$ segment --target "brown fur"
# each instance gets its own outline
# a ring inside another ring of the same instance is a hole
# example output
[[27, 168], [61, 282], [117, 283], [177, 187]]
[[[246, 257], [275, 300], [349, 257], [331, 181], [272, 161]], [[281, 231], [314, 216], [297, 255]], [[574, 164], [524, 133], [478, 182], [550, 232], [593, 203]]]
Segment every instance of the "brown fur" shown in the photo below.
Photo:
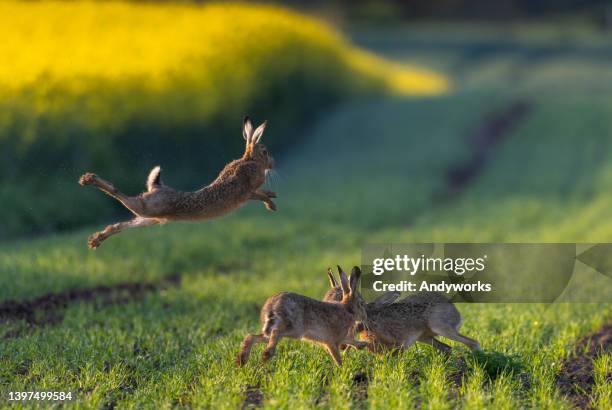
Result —
[[[460, 313], [453, 304], [440, 294], [434, 292], [411, 295], [396, 303], [392, 303], [400, 294], [396, 292], [387, 292], [373, 302], [365, 305], [367, 319], [356, 327], [360, 340], [367, 341], [367, 346], [372, 352], [381, 353], [393, 349], [405, 350], [417, 341], [428, 344], [441, 351], [448, 352], [451, 348], [434, 337], [441, 336], [463, 343], [473, 350], [480, 349], [478, 342], [459, 333], [462, 320]], [[324, 297], [323, 301], [337, 301], [339, 288], [333, 274], [328, 272], [331, 288]]]
[[268, 343], [262, 355], [262, 360], [266, 361], [274, 355], [275, 348], [280, 339], [284, 337], [303, 340], [323, 346], [337, 365], [341, 367], [340, 344], [347, 344], [359, 348], [365, 347], [365, 343], [353, 341], [354, 328], [357, 321], [365, 319], [365, 313], [362, 299], [358, 291], [358, 284], [361, 273], [358, 267], [353, 268], [350, 279], [348, 279], [339, 266], [338, 268], [342, 283], [342, 298], [336, 302], [327, 302], [321, 301], [297, 294], [284, 292], [270, 297], [261, 309], [260, 320], [262, 327], [262, 333], [255, 335], [249, 334], [244, 338], [237, 360], [238, 367], [244, 365], [248, 360], [252, 345], [256, 343]]
[[177, 190], [161, 183], [159, 166], [154, 168], [147, 179], [147, 191], [137, 196], [128, 196], [122, 193], [109, 182], [92, 173], [87, 173], [81, 176], [79, 181], [80, 185], [93, 185], [120, 202], [137, 217], [131, 220], [107, 226], [104, 230], [91, 235], [88, 242], [90, 248], [95, 249], [107, 238], [126, 229], [153, 225], [170, 221], [197, 221], [210, 219], [222, 216], [234, 210], [250, 200], [262, 201], [268, 210], [275, 211], [277, 206], [272, 199], [276, 197], [275, 192], [258, 189], [264, 184], [267, 170], [274, 168], [274, 161], [263, 144], [259, 143], [265, 127], [265, 122], [254, 131], [250, 120], [247, 116], [244, 122], [243, 135], [246, 142], [245, 152], [242, 157], [227, 164], [213, 182], [195, 191], [186, 192]]

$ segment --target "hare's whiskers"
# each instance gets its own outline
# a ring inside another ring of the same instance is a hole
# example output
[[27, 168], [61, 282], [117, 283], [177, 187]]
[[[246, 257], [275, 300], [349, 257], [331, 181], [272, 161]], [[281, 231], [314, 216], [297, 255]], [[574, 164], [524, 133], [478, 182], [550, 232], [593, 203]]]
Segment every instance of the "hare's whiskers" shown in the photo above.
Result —
[[278, 186], [279, 182], [279, 175], [278, 171], [271, 169], [273, 170], [266, 170], [266, 184], [273, 188], [273, 187]]

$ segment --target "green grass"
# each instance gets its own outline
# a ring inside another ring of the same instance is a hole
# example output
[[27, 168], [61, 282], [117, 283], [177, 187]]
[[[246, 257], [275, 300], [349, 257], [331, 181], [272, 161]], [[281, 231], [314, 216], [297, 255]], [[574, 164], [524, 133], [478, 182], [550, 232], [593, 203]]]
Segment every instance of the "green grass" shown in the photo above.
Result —
[[[321, 298], [327, 286], [325, 268], [338, 263], [346, 267], [359, 263], [361, 244], [382, 242], [471, 241], [577, 242], [608, 241], [612, 233], [612, 162], [612, 123], [609, 96], [576, 95], [562, 100], [545, 93], [528, 94], [534, 105], [533, 114], [491, 153], [491, 159], [479, 177], [454, 200], [439, 201], [445, 186], [445, 169], [466, 159], [471, 149], [465, 141], [485, 113], [514, 99], [514, 92], [491, 92], [486, 84], [476, 91], [471, 85], [448, 96], [425, 99], [392, 99], [344, 104], [313, 125], [308, 137], [278, 160], [280, 176], [270, 187], [278, 192], [279, 213], [272, 214], [255, 202], [227, 218], [203, 224], [173, 224], [124, 233], [111, 239], [95, 252], [86, 250], [86, 237], [96, 226], [74, 232], [3, 244], [0, 250], [0, 300], [27, 299], [72, 288], [133, 281], [154, 281], [178, 271], [182, 276], [181, 285], [153, 292], [129, 303], [107, 304], [102, 300], [68, 305], [62, 323], [34, 328], [17, 319], [0, 324], [0, 335], [13, 335], [0, 343], [0, 385], [3, 392], [19, 390], [73, 391], [80, 408], [99, 408], [104, 406], [168, 408], [174, 406], [239, 408], [248, 387], [256, 386], [262, 393], [268, 408], [348, 408], [364, 404], [355, 401], [354, 377], [358, 373], [367, 375], [367, 405], [371, 408], [567, 408], [571, 405], [555, 388], [555, 378], [574, 343], [583, 335], [612, 320], [612, 307], [608, 304], [461, 304], [464, 333], [478, 339], [485, 351], [484, 361], [453, 342], [453, 353], [447, 358], [419, 344], [400, 356], [375, 357], [365, 352], [347, 352], [343, 368], [336, 368], [322, 349], [295, 341], [282, 340], [274, 360], [264, 366], [258, 361], [261, 347], [255, 348], [249, 365], [239, 370], [233, 363], [243, 334], [258, 330], [258, 311], [265, 298], [283, 289]], [[595, 364], [594, 403], [602, 409], [610, 406], [610, 355], [604, 355]], [[83, 198], [102, 194], [83, 190]]]
[[609, 381], [610, 374], [612, 373], [612, 354], [608, 353], [603, 353], [599, 358], [594, 361], [594, 375], [596, 387], [595, 390], [595, 397], [592, 403], [598, 408], [609, 408], [612, 404], [612, 386]]

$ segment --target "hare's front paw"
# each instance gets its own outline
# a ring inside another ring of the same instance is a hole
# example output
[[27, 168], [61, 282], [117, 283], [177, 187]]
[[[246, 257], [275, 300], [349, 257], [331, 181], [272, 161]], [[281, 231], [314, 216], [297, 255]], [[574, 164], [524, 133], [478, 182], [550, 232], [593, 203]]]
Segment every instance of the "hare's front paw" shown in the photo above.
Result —
[[269, 198], [276, 198], [277, 196], [275, 192], [268, 190], [262, 190], [261, 192]]
[[356, 350], [361, 350], [367, 347], [368, 343], [367, 342], [355, 341], [351, 341], [341, 345], [340, 348], [344, 351], [350, 349], [348, 348], [352, 348]]
[[245, 354], [241, 352], [237, 357], [236, 360], [236, 365], [239, 367], [241, 367], [246, 363], [247, 359], [246, 354]]
[[272, 358], [274, 354], [274, 350], [272, 349], [265, 349], [262, 354], [262, 361], [266, 362]]
[[264, 202], [265, 208], [271, 211], [275, 211], [277, 210], [277, 206], [276, 205], [272, 200], [267, 200], [269, 201]]

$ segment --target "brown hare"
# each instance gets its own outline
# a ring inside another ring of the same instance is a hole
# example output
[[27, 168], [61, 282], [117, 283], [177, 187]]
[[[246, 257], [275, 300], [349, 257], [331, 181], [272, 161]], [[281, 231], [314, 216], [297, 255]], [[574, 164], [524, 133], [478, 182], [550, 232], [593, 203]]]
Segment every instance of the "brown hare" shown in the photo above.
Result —
[[270, 297], [265, 303], [260, 312], [260, 321], [262, 325], [262, 334], [249, 334], [244, 338], [237, 360], [238, 367], [243, 365], [247, 362], [253, 343], [268, 343], [262, 355], [262, 360], [266, 361], [274, 355], [275, 347], [282, 337], [304, 340], [322, 345], [331, 356], [337, 365], [341, 367], [340, 345], [344, 344], [353, 346], [358, 349], [364, 348], [367, 344], [353, 340], [354, 330], [357, 321], [365, 320], [365, 313], [363, 301], [358, 289], [361, 272], [358, 267], [354, 267], [348, 280], [342, 269], [338, 266], [342, 296], [337, 302], [324, 302], [297, 294], [284, 292]]
[[[396, 292], [387, 292], [373, 302], [365, 305], [366, 313], [366, 320], [357, 325], [356, 330], [359, 335], [360, 340], [367, 342], [367, 347], [374, 352], [381, 353], [387, 350], [396, 349], [405, 350], [417, 341], [428, 344], [439, 350], [446, 352], [450, 351], [451, 347], [437, 340], [435, 336], [442, 336], [463, 343], [473, 350], [479, 350], [480, 346], [478, 342], [459, 333], [459, 329], [462, 323], [461, 315], [454, 305], [443, 296], [435, 292], [423, 293], [411, 295], [395, 303], [392, 302], [400, 295]], [[331, 288], [324, 297], [323, 301], [337, 301], [340, 289], [332, 272], [328, 272]]]
[[243, 126], [243, 136], [246, 142], [245, 152], [242, 157], [227, 164], [213, 182], [195, 191], [189, 192], [180, 191], [165, 185], [161, 182], [160, 175], [161, 170], [159, 166], [152, 169], [146, 183], [147, 191], [137, 196], [128, 196], [122, 193], [110, 183], [92, 173], [87, 173], [81, 176], [79, 181], [81, 185], [92, 185], [116, 199], [136, 216], [131, 220], [110, 225], [105, 229], [90, 236], [88, 242], [90, 248], [95, 249], [110, 236], [131, 228], [142, 227], [173, 221], [196, 221], [217, 218], [234, 210], [250, 200], [262, 201], [268, 210], [275, 211], [276, 206], [272, 199], [276, 197], [275, 192], [258, 189], [264, 184], [267, 171], [274, 167], [274, 161], [264, 145], [260, 141], [266, 125], [266, 121], [254, 130], [251, 120], [246, 116]]

